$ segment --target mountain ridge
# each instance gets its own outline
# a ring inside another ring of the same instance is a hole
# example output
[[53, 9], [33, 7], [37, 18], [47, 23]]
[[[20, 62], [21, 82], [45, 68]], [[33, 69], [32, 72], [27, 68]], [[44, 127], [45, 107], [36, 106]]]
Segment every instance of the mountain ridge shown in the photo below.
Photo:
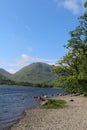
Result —
[[18, 82], [26, 82], [30, 83], [37, 84], [47, 83], [53, 80], [53, 78], [54, 80], [56, 76], [52, 71], [52, 65], [50, 65], [45, 63], [39, 62], [35, 62], [37, 63], [33, 63], [24, 67], [15, 73], [13, 74], [11, 74], [3, 69], [0, 69], [0, 74], [5, 76], [6, 77], [7, 77], [13, 81]]
[[20, 81], [22, 81], [34, 83], [42, 83], [47, 82], [51, 80], [55, 77], [55, 73], [54, 75], [52, 71], [52, 66], [45, 63], [39, 62], [35, 62], [37, 63], [33, 63], [25, 67], [24, 67], [13, 75], [13, 79], [16, 81], [22, 82]]

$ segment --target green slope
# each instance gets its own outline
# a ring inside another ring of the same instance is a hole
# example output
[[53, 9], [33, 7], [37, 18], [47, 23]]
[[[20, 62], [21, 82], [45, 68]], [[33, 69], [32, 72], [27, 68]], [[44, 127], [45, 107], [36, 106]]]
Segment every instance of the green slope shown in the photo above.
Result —
[[34, 63], [25, 67], [19, 71], [14, 74], [12, 79], [18, 82], [23, 82], [38, 83], [45, 83], [50, 81], [54, 79], [56, 76], [54, 73], [53, 74], [51, 68], [53, 67], [45, 63], [36, 62], [38, 63]]
[[3, 80], [8, 80], [8, 78], [0, 74], [0, 81]]
[[6, 77], [11, 77], [12, 74], [11, 74], [5, 70], [1, 68], [0, 69], [0, 75], [2, 75]]
[[15, 82], [11, 80], [7, 77], [1, 74], [0, 75], [0, 84], [4, 84], [11, 85], [15, 84]]

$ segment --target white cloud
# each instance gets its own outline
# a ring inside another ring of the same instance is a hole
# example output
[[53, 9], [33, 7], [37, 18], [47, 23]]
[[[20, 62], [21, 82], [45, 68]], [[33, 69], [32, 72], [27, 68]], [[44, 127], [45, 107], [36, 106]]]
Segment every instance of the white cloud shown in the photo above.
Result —
[[8, 66], [13, 67], [21, 67], [25, 65], [25, 62], [22, 60], [19, 60], [15, 61], [15, 62], [8, 65]]
[[25, 54], [22, 54], [21, 56], [25, 61], [29, 61], [29, 56]]
[[41, 62], [54, 63], [58, 60], [56, 59], [47, 59], [43, 58], [31, 57], [25, 54], [22, 54], [21, 56], [23, 60], [31, 63], [32, 62]]
[[13, 69], [7, 69], [8, 72], [12, 74], [16, 73], [17, 70]]
[[[46, 63], [51, 64], [51, 65], [56, 63], [58, 59], [53, 59], [41, 58], [28, 56], [27, 54], [22, 54], [21, 57], [22, 58], [13, 62], [15, 63], [7, 64], [7, 68], [8, 68], [7, 70], [8, 72], [13, 73], [17, 72], [19, 69], [23, 68], [23, 67], [35, 62], [42, 62]], [[10, 67], [11, 68], [9, 68], [9, 67]]]
[[80, 7], [78, 5], [76, 0], [66, 0], [63, 6], [65, 6], [63, 7], [71, 11], [72, 11], [73, 14], [78, 14], [80, 11]]
[[79, 14], [83, 9], [83, 3], [87, 0], [53, 0], [57, 3], [58, 7], [62, 7], [70, 11], [75, 15], [75, 14]]

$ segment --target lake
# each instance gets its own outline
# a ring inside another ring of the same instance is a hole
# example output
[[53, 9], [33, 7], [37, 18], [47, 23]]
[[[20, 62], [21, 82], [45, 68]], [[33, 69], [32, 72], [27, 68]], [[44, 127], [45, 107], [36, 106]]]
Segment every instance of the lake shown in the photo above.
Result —
[[12, 125], [17, 122], [17, 120], [21, 118], [23, 115], [24, 111], [30, 108], [33, 108], [39, 106], [39, 101], [36, 99], [34, 99], [34, 96], [43, 95], [48, 95], [48, 97], [50, 97], [54, 94], [65, 93], [63, 90], [59, 89], [43, 88], [27, 87], [9, 86], [0, 86], [0, 130], [2, 130]]

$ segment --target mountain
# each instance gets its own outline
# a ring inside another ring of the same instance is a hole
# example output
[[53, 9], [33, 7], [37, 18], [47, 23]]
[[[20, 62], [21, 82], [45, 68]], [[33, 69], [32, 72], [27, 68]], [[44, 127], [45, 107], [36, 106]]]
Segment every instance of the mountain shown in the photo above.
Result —
[[45, 63], [37, 62], [38, 63], [34, 63], [23, 68], [19, 71], [14, 74], [12, 78], [14, 81], [19, 82], [28, 82], [37, 84], [40, 83], [46, 83], [54, 79], [56, 76], [53, 72], [52, 74], [52, 66]]
[[5, 70], [1, 68], [0, 69], [0, 75], [2, 75], [6, 77], [10, 77], [12, 75], [10, 73]]
[[56, 73], [55, 75], [52, 71], [52, 66], [45, 63], [37, 62], [38, 63], [34, 63], [23, 68], [19, 71], [14, 74], [10, 74], [10, 73], [1, 68], [0, 69], [0, 84], [6, 84], [16, 85], [31, 86], [38, 86], [47, 87], [51, 87], [56, 86], [55, 82], [56, 76], [57, 78]]
[[8, 80], [8, 78], [0, 74], [0, 81], [3, 80]]
[[7, 77], [1, 74], [0, 75], [0, 84], [4, 84], [7, 85], [5, 84], [10, 85], [14, 85], [16, 83]]

